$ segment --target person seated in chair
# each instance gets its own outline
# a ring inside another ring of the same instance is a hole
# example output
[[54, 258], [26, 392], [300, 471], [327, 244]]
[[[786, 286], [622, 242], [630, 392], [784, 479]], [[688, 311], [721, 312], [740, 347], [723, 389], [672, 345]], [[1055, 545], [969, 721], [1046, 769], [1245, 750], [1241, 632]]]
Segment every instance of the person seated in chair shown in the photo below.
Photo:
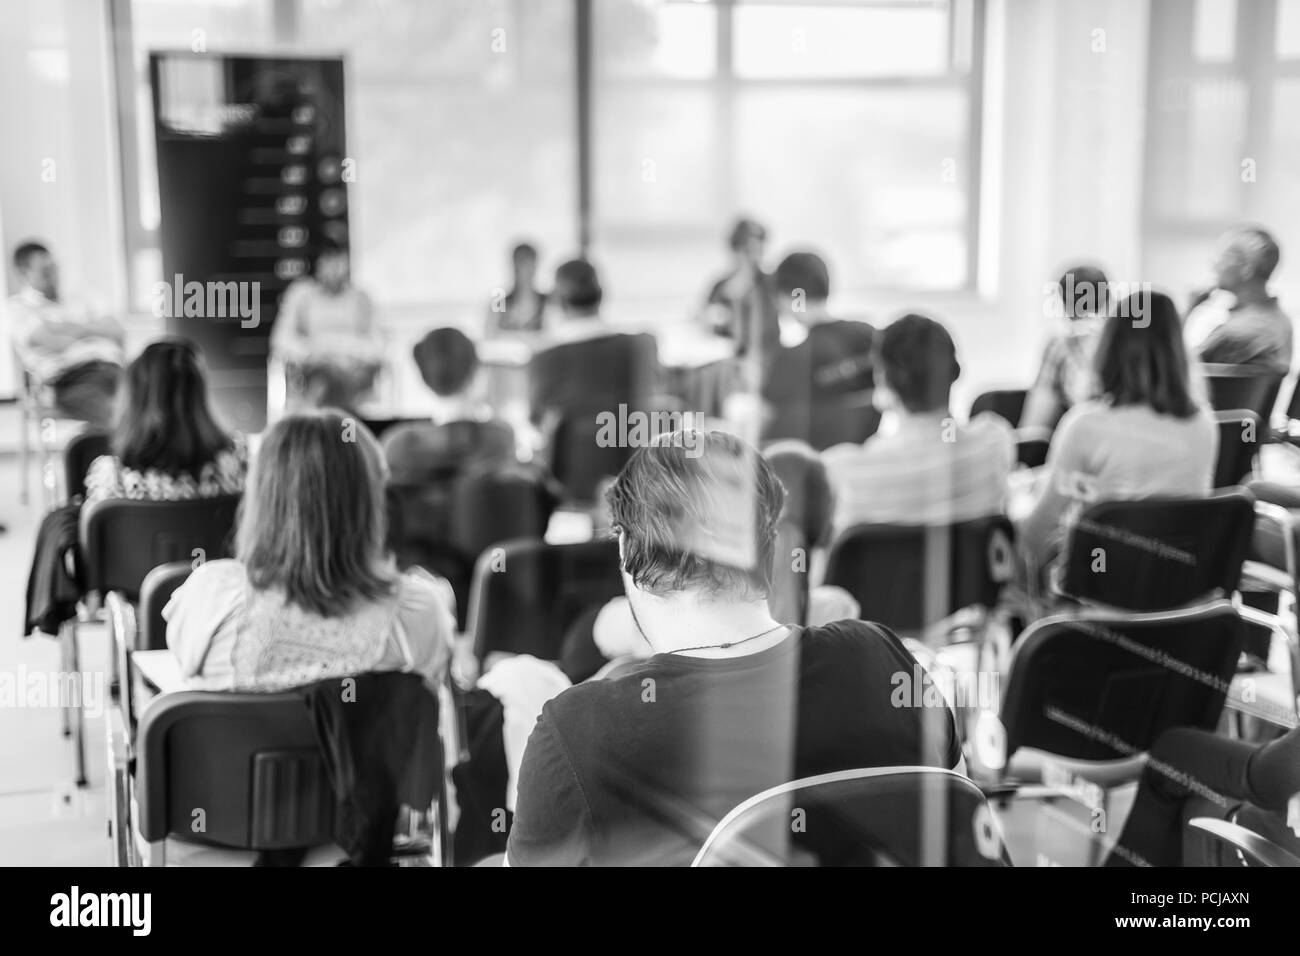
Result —
[[[1222, 239], [1214, 266], [1215, 284], [1193, 296], [1187, 319], [1188, 333], [1194, 336], [1216, 317], [1220, 322], [1200, 343], [1193, 343], [1202, 363], [1255, 366], [1285, 374], [1290, 370], [1293, 356], [1293, 328], [1291, 319], [1279, 306], [1277, 298], [1269, 291], [1268, 283], [1279, 262], [1280, 254], [1278, 245], [1271, 235], [1263, 229], [1248, 227], [1230, 233]], [[1202, 313], [1212, 312], [1214, 293], [1221, 290], [1229, 295], [1230, 302], [1225, 315], [1221, 312], [1206, 319]]]
[[385, 353], [384, 337], [374, 321], [372, 302], [366, 293], [352, 284], [348, 248], [340, 243], [326, 241], [319, 252], [313, 276], [295, 280], [284, 292], [271, 337], [271, 351], [284, 365], [287, 378], [289, 410], [319, 407], [339, 407], [355, 414], [358, 407], [372, 389], [383, 364]]
[[60, 296], [58, 266], [46, 245], [30, 240], [17, 246], [12, 259], [22, 287], [8, 300], [7, 307], [16, 355], [36, 388], [51, 390], [53, 412], [60, 416], [104, 428], [112, 421], [124, 357], [124, 332], [118, 320], [97, 314], [83, 306], [65, 302]]
[[413, 356], [423, 381], [438, 400], [431, 421], [398, 425], [385, 434], [382, 442], [390, 473], [390, 482], [397, 484], [415, 484], [445, 477], [450, 473], [481, 462], [514, 461], [516, 453], [514, 432], [508, 423], [493, 417], [482, 396], [479, 358], [474, 344], [460, 329], [440, 328], [430, 332], [414, 346]]
[[507, 846], [507, 865], [689, 865], [715, 825], [737, 804], [764, 789], [798, 778], [852, 768], [921, 765], [955, 769], [962, 759], [948, 707], [893, 707], [894, 674], [913, 674], [916, 664], [888, 628], [856, 620], [808, 628], [776, 622], [769, 609], [774, 545], [785, 494], [770, 464], [737, 437], [718, 431], [693, 435], [667, 434], [635, 452], [608, 494], [630, 615], [654, 656], [614, 675], [570, 688], [546, 703], [529, 739], [520, 767], [516, 811]]
[[857, 395], [868, 400], [874, 387], [874, 348], [877, 331], [866, 322], [835, 319], [826, 306], [830, 293], [829, 271], [823, 259], [814, 253], [803, 251], [788, 254], [776, 268], [773, 279], [781, 324], [803, 338], [794, 345], [775, 349], [763, 380], [762, 392], [766, 413], [765, 435], [768, 439], [791, 438], [813, 442], [821, 418], [839, 413], [838, 403]]
[[1268, 743], [1260, 744], [1224, 737], [1196, 728], [1176, 728], [1163, 733], [1153, 746], [1132, 807], [1116, 845], [1106, 860], [1105, 866], [1238, 866], [1235, 851], [1202, 833], [1185, 828], [1191, 818], [1206, 817], [1237, 823], [1300, 857], [1300, 729], [1294, 729]]
[[596, 269], [585, 260], [571, 260], [561, 265], [556, 272], [553, 296], [562, 317], [547, 333], [551, 345], [534, 355], [529, 369], [531, 422], [546, 433], [549, 426], [570, 413], [603, 410], [616, 411], [621, 403], [634, 408], [653, 394], [657, 372], [657, 355], [652, 336], [617, 333], [602, 318], [603, 291]]
[[1095, 266], [1081, 265], [1068, 269], [1061, 277], [1057, 287], [1066, 325], [1053, 336], [1044, 351], [1039, 372], [1027, 395], [1019, 426], [1024, 429], [1039, 428], [1050, 432], [1069, 408], [1093, 397], [1093, 354], [1108, 312], [1109, 285], [1106, 275]]
[[961, 372], [952, 338], [940, 322], [912, 313], [892, 322], [880, 335], [878, 365], [885, 387], [897, 402], [897, 426], [892, 434], [878, 433], [861, 445], [838, 445], [822, 453], [837, 496], [835, 524], [837, 534], [858, 523], [890, 523], [912, 525], [945, 525], [1002, 513], [1008, 476], [1016, 460], [1012, 428], [996, 414], [985, 413], [964, 424], [957, 422], [950, 410], [950, 391]]
[[454, 597], [448, 583], [418, 568], [399, 574], [385, 548], [384, 461], [377, 442], [365, 427], [331, 409], [289, 415], [268, 429], [259, 448], [242, 505], [233, 559], [212, 560], [198, 566], [165, 607], [168, 646], [178, 655], [181, 673], [195, 689], [275, 690], [371, 671], [411, 671], [435, 681], [448, 660], [454, 629]]
[[1075, 406], [1064, 416], [1052, 438], [1044, 475], [1031, 511], [1019, 524], [1018, 541], [1032, 568], [1043, 569], [1058, 552], [1068, 526], [1091, 501], [1128, 500], [1156, 496], [1203, 496], [1211, 491], [1219, 438], [1217, 423], [1200, 397], [1184, 346], [1180, 321], [1174, 303], [1162, 293], [1138, 292], [1123, 302], [1107, 320], [1094, 357], [1099, 398]]

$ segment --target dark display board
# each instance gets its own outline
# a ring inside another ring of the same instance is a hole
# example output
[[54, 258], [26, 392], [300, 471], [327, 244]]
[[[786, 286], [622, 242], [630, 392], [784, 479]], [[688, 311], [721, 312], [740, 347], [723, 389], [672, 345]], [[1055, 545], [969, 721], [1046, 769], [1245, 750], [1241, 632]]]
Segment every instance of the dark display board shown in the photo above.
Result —
[[322, 242], [348, 242], [347, 183], [352, 167], [345, 150], [343, 59], [220, 55], [185, 52], [152, 52], [150, 56], [160, 200], [163, 283], [153, 289], [155, 313], [166, 316], [169, 333], [190, 337], [202, 347], [209, 368], [214, 403], [225, 423], [245, 431], [259, 431], [266, 422], [268, 341], [280, 296], [292, 280], [310, 273]]

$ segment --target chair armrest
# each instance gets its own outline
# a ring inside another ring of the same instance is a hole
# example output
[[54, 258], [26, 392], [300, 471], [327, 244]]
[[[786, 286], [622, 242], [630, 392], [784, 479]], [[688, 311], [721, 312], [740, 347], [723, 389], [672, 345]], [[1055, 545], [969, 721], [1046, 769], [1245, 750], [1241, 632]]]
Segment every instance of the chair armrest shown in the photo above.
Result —
[[1236, 849], [1257, 864], [1269, 867], [1300, 867], [1300, 859], [1286, 850], [1256, 833], [1235, 823], [1209, 817], [1196, 817], [1188, 822], [1189, 827], [1209, 834], [1218, 840]]

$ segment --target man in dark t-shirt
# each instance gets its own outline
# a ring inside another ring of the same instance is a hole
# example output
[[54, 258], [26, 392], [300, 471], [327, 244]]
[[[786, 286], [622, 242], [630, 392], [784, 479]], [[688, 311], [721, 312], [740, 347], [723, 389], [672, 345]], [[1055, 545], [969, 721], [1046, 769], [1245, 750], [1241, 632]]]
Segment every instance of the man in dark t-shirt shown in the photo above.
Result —
[[[772, 551], [785, 494], [771, 466], [746, 444], [728, 433], [677, 432], [637, 451], [608, 494], [629, 603], [637, 626], [656, 654], [614, 678], [574, 686], [546, 704], [527, 745], [519, 775], [517, 805], [506, 858], [510, 865], [687, 865], [728, 810], [760, 791], [795, 779], [854, 768], [900, 766], [959, 767], [960, 754], [951, 713], [946, 706], [917, 706], [930, 682], [893, 633], [878, 625], [851, 620], [817, 628], [786, 626], [772, 619], [767, 602], [774, 560], [790, 560]], [[899, 693], [918, 679], [923, 687]]]

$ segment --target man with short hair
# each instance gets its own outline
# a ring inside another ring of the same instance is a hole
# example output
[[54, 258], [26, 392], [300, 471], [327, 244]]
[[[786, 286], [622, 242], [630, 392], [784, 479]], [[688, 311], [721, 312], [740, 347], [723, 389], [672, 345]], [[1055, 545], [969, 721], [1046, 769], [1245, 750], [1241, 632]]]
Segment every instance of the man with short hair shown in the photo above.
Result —
[[631, 616], [654, 655], [616, 676], [571, 687], [546, 704], [525, 749], [519, 776], [516, 811], [507, 849], [508, 865], [688, 865], [718, 822], [740, 802], [770, 787], [804, 777], [857, 768], [914, 765], [959, 768], [961, 758], [951, 713], [946, 706], [906, 706], [895, 693], [900, 678], [933, 687], [896, 637], [883, 626], [850, 620], [816, 628], [786, 625], [773, 619], [768, 602], [776, 560], [774, 541], [786, 495], [772, 468], [753, 448], [726, 432], [674, 433], [636, 451], [608, 494]]
[[562, 317], [547, 333], [553, 344], [533, 356], [530, 368], [530, 418], [546, 432], [548, 425], [569, 414], [617, 410], [619, 403], [635, 408], [654, 392], [658, 356], [653, 337], [646, 334], [631, 335], [614, 331], [602, 318], [603, 290], [596, 269], [587, 260], [577, 259], [564, 262], [557, 270], [552, 294]]
[[1004, 507], [1007, 477], [1015, 463], [1015, 443], [1010, 425], [991, 412], [980, 415], [965, 424], [958, 423], [949, 408], [950, 391], [961, 372], [952, 338], [941, 324], [923, 315], [911, 314], [896, 320], [881, 333], [878, 363], [885, 385], [896, 399], [897, 427], [891, 434], [875, 434], [862, 445], [840, 445], [827, 450], [823, 456], [837, 494], [835, 527], [838, 533], [859, 522], [924, 525], [946, 525], [1000, 513]]
[[94, 315], [88, 308], [66, 304], [60, 297], [57, 264], [46, 246], [34, 240], [19, 244], [13, 255], [13, 264], [21, 282], [21, 289], [9, 298], [7, 306], [14, 349], [22, 365], [38, 387], [49, 389], [52, 408], [58, 415], [104, 427], [111, 423], [118, 383], [122, 374], [124, 333], [120, 323], [110, 317]]
[[1268, 291], [1268, 283], [1280, 260], [1279, 247], [1271, 235], [1261, 228], [1248, 227], [1236, 230], [1223, 238], [1214, 268], [1217, 283], [1212, 289], [1201, 292], [1193, 299], [1193, 309], [1205, 302], [1216, 289], [1230, 293], [1234, 300], [1228, 310], [1226, 319], [1199, 345], [1198, 355], [1204, 363], [1254, 365], [1285, 373], [1291, 369], [1294, 333], [1290, 317], [1280, 309], [1277, 298]]
[[775, 298], [782, 326], [793, 328], [803, 338], [794, 345], [775, 350], [761, 390], [768, 416], [763, 432], [766, 439], [796, 438], [824, 448], [819, 432], [834, 433], [833, 416], [845, 414], [844, 404], [855, 395], [867, 402], [874, 387], [873, 355], [876, 330], [865, 322], [836, 319], [829, 313], [830, 277], [826, 262], [814, 252], [798, 251], [784, 257], [774, 273]]

